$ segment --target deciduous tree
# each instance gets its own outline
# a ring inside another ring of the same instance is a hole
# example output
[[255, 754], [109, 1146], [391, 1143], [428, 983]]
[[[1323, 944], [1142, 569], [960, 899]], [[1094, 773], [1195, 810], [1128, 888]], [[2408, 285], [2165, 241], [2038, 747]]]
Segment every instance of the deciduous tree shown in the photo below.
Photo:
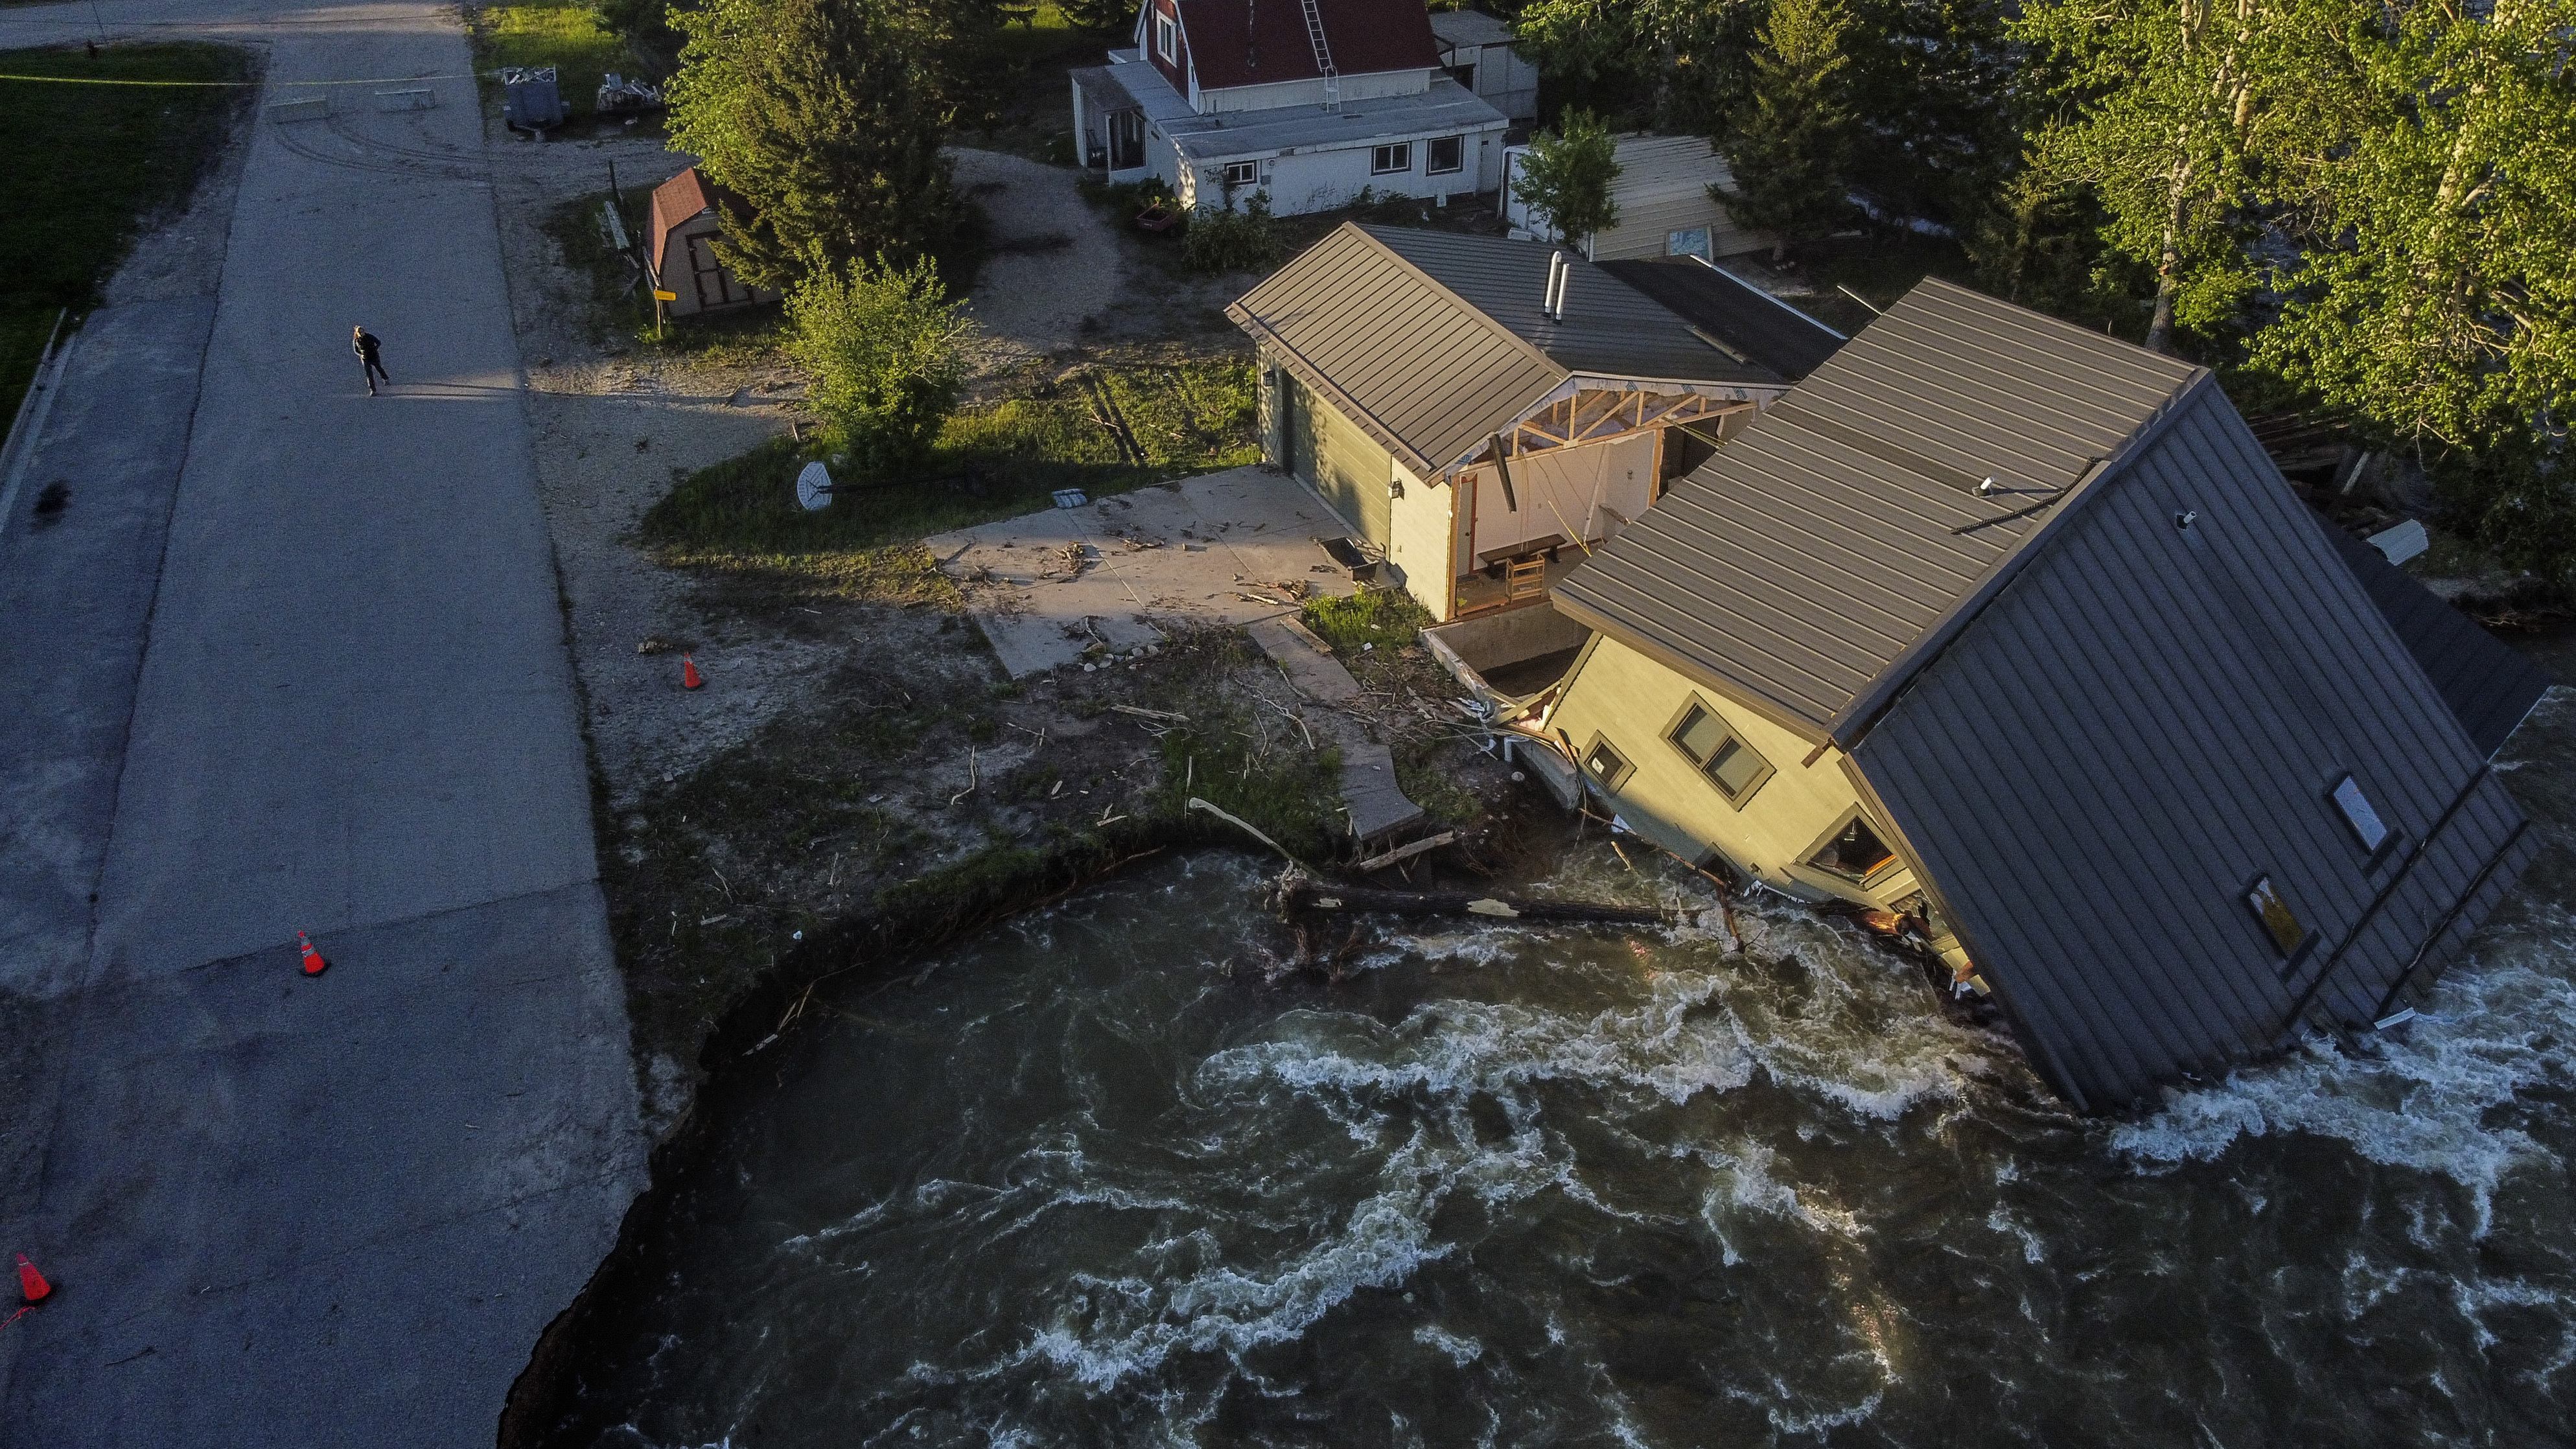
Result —
[[2013, 27], [2016, 36], [2055, 63], [2064, 114], [2033, 137], [2033, 162], [2051, 184], [2089, 188], [2108, 213], [2103, 238], [2112, 249], [2155, 269], [2156, 284], [2146, 346], [2171, 352], [2176, 326], [2204, 326], [2232, 319], [2258, 279], [2253, 257], [2255, 177], [2249, 158], [2272, 89], [2284, 81], [2271, 0], [2138, 0], [2114, 5], [2089, 0], [2031, 0]]
[[967, 347], [976, 329], [960, 312], [964, 302], [949, 298], [930, 259], [920, 258], [905, 266], [866, 261], [817, 271], [798, 283], [785, 304], [792, 328], [791, 353], [814, 375], [810, 401], [841, 435], [862, 471], [877, 478], [895, 476], [920, 464], [957, 399], [968, 369]]
[[1582, 248], [1592, 237], [1616, 224], [1618, 212], [1611, 193], [1621, 169], [1615, 157], [1615, 139], [1606, 123], [1587, 111], [1568, 109], [1556, 130], [1537, 134], [1513, 179], [1514, 195], [1524, 203], [1545, 212], [1557, 233], [1571, 246]]

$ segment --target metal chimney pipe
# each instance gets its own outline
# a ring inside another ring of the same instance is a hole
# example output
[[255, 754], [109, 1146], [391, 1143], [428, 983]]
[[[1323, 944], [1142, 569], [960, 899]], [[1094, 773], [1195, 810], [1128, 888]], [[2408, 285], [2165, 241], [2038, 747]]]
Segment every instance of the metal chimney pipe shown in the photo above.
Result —
[[1567, 266], [1562, 250], [1552, 251], [1547, 281], [1543, 299], [1542, 312], [1554, 319], [1559, 316], [1561, 305], [1561, 290]]

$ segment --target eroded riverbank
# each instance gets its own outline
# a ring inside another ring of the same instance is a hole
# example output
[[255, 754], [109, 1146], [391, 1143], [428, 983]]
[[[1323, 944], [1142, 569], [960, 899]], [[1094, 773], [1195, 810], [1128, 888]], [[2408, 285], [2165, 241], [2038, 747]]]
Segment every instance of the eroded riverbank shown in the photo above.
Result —
[[[1740, 943], [1719, 924], [1640, 936], [1501, 928], [1372, 932], [1364, 971], [1342, 987], [1262, 985], [1273, 929], [1249, 904], [1263, 865], [1224, 852], [1165, 858], [937, 955], [922, 973], [828, 1002], [808, 1028], [710, 1087], [708, 1137], [608, 1295], [559, 1444], [1082, 1443], [2320, 1442], [2546, 1441], [2565, 1420], [2576, 1338], [2566, 1167], [2576, 998], [2565, 931], [2565, 708], [2516, 741], [2516, 783], [2560, 842], [2412, 1034], [2364, 1060], [2319, 1050], [2171, 1100], [2158, 1116], [2125, 1125], [2077, 1120], [2046, 1096], [2010, 1044], [1942, 1017], [1917, 966], [1842, 925], [1783, 908], [1738, 912]], [[1570, 891], [1672, 897], [1697, 888], [1678, 872], [1643, 880], [1597, 843], [1572, 851], [1552, 883]]]

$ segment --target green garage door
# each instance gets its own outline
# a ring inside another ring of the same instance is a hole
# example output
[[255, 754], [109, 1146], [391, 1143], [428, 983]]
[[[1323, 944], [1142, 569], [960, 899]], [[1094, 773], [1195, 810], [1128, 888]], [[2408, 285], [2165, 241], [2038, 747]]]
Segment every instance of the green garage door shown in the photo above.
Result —
[[1292, 377], [1287, 391], [1293, 399], [1286, 419], [1291, 467], [1370, 541], [1384, 547], [1389, 538], [1391, 455], [1344, 418], [1332, 406]]

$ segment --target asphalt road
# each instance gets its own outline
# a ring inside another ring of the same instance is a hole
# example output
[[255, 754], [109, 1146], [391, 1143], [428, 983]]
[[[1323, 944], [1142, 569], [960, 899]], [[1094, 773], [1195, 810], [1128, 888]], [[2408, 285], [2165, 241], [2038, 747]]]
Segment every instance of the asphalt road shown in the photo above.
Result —
[[[421, 7], [101, 3], [109, 35], [205, 35], [264, 47], [272, 101], [282, 81], [421, 76], [435, 109], [380, 112], [373, 86], [334, 88], [330, 119], [253, 122], [215, 295], [114, 306], [92, 316], [0, 537], [0, 971], [13, 1087], [0, 1202], [11, 1247], [36, 1253], [60, 1292], [0, 1336], [0, 1442], [38, 1444], [484, 1445], [537, 1336], [588, 1279], [645, 1175], [625, 1007], [596, 880], [586, 770], [549, 542], [539, 505], [467, 45], [453, 15]], [[92, 24], [89, 5], [0, 10], [0, 47], [79, 38]], [[381, 335], [396, 388], [370, 399], [347, 341], [353, 322]], [[310, 931], [334, 963], [318, 980], [296, 971], [295, 931]], [[42, 484], [60, 480], [66, 501], [40, 518]]]

